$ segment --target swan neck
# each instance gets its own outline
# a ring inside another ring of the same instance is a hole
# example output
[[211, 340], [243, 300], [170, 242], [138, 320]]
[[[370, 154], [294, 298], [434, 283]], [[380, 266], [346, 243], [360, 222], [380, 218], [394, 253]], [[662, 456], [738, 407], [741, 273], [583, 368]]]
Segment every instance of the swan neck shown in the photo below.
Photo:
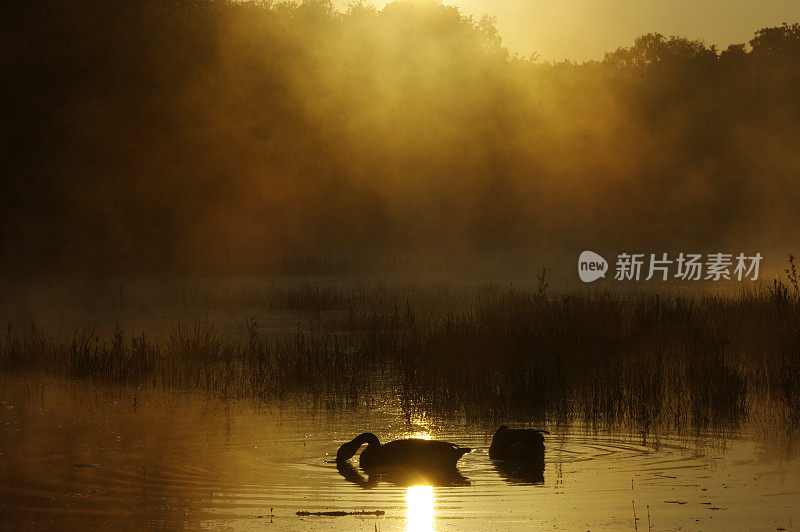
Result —
[[370, 433], [363, 433], [353, 440], [353, 442], [358, 444], [359, 446], [365, 443], [369, 446], [380, 446], [380, 442], [378, 438], [374, 434]]

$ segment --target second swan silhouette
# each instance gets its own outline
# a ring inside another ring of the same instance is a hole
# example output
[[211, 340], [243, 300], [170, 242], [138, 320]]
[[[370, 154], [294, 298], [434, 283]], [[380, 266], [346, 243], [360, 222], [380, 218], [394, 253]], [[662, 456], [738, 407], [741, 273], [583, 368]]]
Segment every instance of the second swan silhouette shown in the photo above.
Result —
[[489, 451], [489, 457], [495, 460], [520, 461], [537, 461], [544, 460], [544, 434], [550, 434], [546, 431], [531, 429], [509, 429], [506, 425], [501, 425], [494, 435]]
[[531, 429], [510, 429], [504, 425], [496, 431], [489, 449], [489, 457], [495, 461], [495, 467], [502, 478], [510, 483], [539, 484], [544, 483], [545, 456], [544, 435], [549, 432]]

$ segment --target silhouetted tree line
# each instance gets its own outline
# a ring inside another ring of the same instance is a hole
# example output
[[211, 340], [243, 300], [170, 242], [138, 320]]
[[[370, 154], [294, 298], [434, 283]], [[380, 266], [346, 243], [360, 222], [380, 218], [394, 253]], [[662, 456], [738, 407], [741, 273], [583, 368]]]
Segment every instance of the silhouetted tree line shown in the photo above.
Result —
[[5, 272], [64, 271], [236, 270], [257, 268], [276, 255], [429, 253], [520, 257], [598, 244], [652, 250], [726, 245], [765, 247], [800, 241], [800, 149], [800, 24], [758, 29], [750, 43], [719, 50], [700, 41], [648, 33], [597, 62], [548, 64], [508, 55], [491, 17], [472, 18], [439, 3], [395, 2], [380, 10], [359, 2], [340, 13], [326, 0], [307, 0], [299, 4], [202, 0], [42, 0], [4, 2], [2, 21], [2, 206], [0, 264]]

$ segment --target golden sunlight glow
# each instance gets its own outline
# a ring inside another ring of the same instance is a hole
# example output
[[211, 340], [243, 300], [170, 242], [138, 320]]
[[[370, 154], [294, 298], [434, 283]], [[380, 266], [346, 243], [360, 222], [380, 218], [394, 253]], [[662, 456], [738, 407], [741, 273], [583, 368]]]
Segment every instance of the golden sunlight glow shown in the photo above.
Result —
[[432, 486], [413, 486], [407, 488], [406, 496], [407, 510], [407, 525], [406, 530], [409, 532], [428, 532], [434, 530], [434, 491]]
[[431, 429], [428, 421], [423, 417], [415, 417], [410, 418], [410, 431], [406, 431], [403, 437], [406, 438], [412, 438], [428, 440], [432, 439], [431, 433]]
[[[590, 2], [581, 0], [444, 0], [443, 4], [458, 7], [463, 14], [478, 17], [485, 13], [496, 16], [503, 43], [511, 52], [526, 55], [534, 52], [545, 60], [602, 60], [604, 52], [613, 50], [620, 46], [629, 46], [635, 36], [650, 31], [671, 35], [683, 35], [693, 38], [700, 38], [723, 49], [732, 43], [745, 42], [750, 39], [755, 28], [797, 18], [797, 0], [763, 0], [759, 2], [744, 0], [654, 0], [650, 2], [632, 3], [621, 0], [597, 0]], [[380, 9], [393, 0], [373, 0], [373, 4]], [[344, 10], [349, 0], [334, 0], [334, 5]], [[623, 11], [626, 16], [614, 16]], [[717, 15], [724, 10], [724, 18]]]

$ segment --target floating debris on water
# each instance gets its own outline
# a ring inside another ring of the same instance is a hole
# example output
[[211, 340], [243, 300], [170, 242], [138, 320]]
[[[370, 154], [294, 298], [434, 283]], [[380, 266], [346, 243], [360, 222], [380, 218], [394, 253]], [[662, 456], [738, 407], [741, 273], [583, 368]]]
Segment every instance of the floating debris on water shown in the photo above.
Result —
[[299, 511], [295, 512], [297, 516], [305, 517], [306, 516], [327, 516], [331, 517], [352, 516], [381, 516], [385, 515], [385, 511], [378, 510], [374, 511], [327, 511], [319, 512]]

